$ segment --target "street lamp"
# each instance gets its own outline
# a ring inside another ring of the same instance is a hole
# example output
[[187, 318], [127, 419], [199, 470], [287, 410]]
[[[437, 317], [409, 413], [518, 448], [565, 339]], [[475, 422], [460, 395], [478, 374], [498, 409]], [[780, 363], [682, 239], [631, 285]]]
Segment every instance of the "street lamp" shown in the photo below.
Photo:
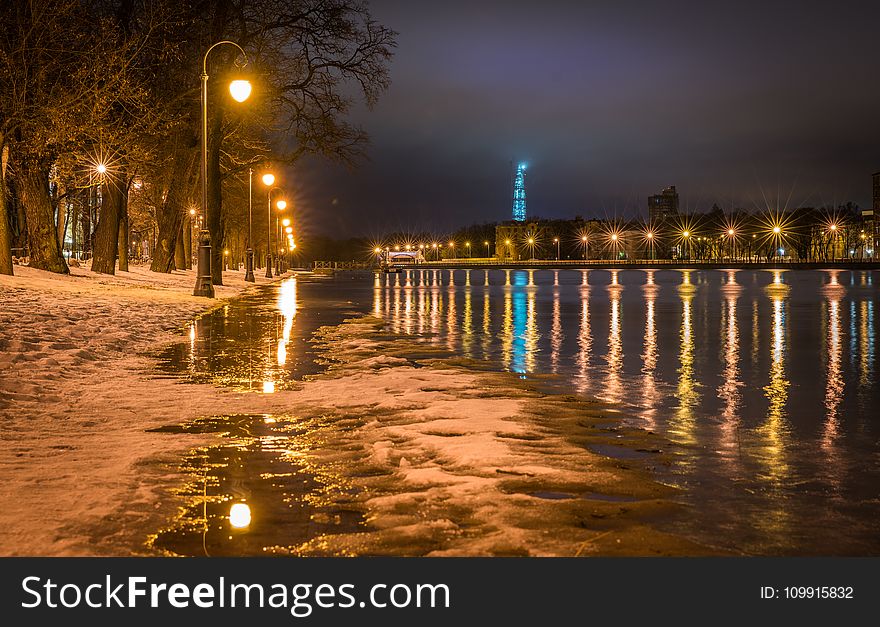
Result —
[[484, 245], [486, 246], [487, 254], [487, 258], [491, 257], [490, 256], [490, 254], [489, 241], [484, 241]]
[[650, 257], [653, 262], [654, 256], [654, 235], [653, 231], [648, 231], [646, 234], [646, 238], [647, 238], [650, 250]]
[[248, 207], [249, 211], [248, 216], [248, 232], [245, 263], [246, 267], [245, 281], [255, 283], [255, 277], [253, 272], [254, 266], [254, 262], [252, 244], [252, 216], [253, 194], [253, 169], [249, 167], [249, 202]]
[[588, 256], [588, 237], [584, 234], [581, 238], [582, 242], [584, 246], [584, 260], [587, 260]]
[[560, 259], [560, 241], [558, 237], [555, 237], [553, 241], [556, 245], [557, 249], [557, 253], [556, 260], [559, 261]]
[[261, 180], [264, 185], [269, 188], [267, 194], [268, 199], [267, 212], [267, 246], [266, 269], [265, 278], [273, 278], [272, 269], [272, 264], [271, 209], [272, 204], [271, 199], [273, 190], [281, 188], [272, 187], [276, 179], [272, 173], [266, 173], [261, 176]]
[[[209, 46], [203, 57], [203, 65], [201, 77], [201, 208], [204, 219], [204, 227], [200, 233], [196, 283], [193, 295], [214, 298], [214, 293], [211, 263], [211, 243], [207, 209], [207, 114], [208, 92], [207, 58], [210, 52], [216, 47], [226, 44], [235, 46], [244, 58], [244, 65], [247, 65], [247, 55], [239, 45], [231, 41], [223, 40]], [[247, 80], [237, 79], [231, 82], [229, 87], [231, 96], [238, 102], [242, 102], [250, 96], [251, 86]]]
[[276, 274], [280, 275], [283, 269], [284, 261], [284, 248], [281, 241], [282, 237], [283, 237], [282, 228], [279, 222], [280, 218], [280, 212], [285, 210], [287, 206], [286, 200], [282, 199], [276, 200], [276, 208], [279, 213], [276, 213], [276, 228], [278, 235], [279, 254], [276, 258]]
[[470, 252], [471, 243], [468, 241], [466, 241], [465, 244], [466, 249], [468, 258], [472, 257], [471, 256], [471, 250]]

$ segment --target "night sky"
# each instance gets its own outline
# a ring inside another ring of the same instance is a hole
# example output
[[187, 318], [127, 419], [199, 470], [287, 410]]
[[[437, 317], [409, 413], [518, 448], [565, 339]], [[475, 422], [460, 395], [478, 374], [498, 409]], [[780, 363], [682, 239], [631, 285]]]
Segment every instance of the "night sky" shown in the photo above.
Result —
[[310, 232], [337, 235], [377, 235], [390, 230], [448, 230], [477, 222], [510, 219], [511, 161], [528, 162], [527, 192], [530, 217], [604, 217], [644, 215], [647, 196], [672, 183], [679, 188], [682, 209], [707, 210], [715, 201], [724, 208], [764, 209], [769, 206], [819, 206], [853, 201], [863, 206], [871, 204], [871, 174], [880, 167], [880, 2], [509, 2], [375, 0], [369, 4], [376, 19], [399, 32], [397, 52], [391, 66], [392, 86], [372, 111], [358, 107], [351, 117], [370, 134], [369, 160], [353, 171], [316, 159], [303, 160], [293, 171], [302, 221]]

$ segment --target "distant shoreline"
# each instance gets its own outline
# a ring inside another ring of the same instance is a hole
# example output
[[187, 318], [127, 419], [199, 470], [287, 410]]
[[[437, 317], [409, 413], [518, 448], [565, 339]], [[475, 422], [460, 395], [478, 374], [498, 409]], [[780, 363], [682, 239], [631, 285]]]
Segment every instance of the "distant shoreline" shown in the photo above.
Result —
[[604, 269], [621, 270], [629, 269], [674, 270], [761, 270], [880, 270], [880, 261], [839, 261], [817, 262], [777, 262], [773, 263], [759, 262], [684, 262], [676, 260], [640, 260], [626, 261], [592, 260], [588, 261], [580, 260], [534, 260], [494, 262], [463, 259], [461, 260], [449, 260], [422, 263], [405, 269], [408, 270], [467, 269], [475, 270], [484, 269]]

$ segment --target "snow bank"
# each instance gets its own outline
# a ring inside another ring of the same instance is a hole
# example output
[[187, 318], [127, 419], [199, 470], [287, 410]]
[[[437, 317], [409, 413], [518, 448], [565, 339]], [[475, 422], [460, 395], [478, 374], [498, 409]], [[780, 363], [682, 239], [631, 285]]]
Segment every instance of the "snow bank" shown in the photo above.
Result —
[[187, 386], [149, 374], [153, 364], [147, 353], [174, 339], [173, 331], [193, 315], [248, 288], [241, 271], [224, 273], [225, 286], [216, 286], [217, 301], [193, 297], [194, 271], [157, 274], [140, 265], [114, 276], [96, 274], [85, 268], [72, 268], [70, 277], [17, 266], [13, 277], [0, 275], [0, 477], [0, 529], [0, 555], [116, 554], [139, 550], [143, 540], [134, 538], [130, 529], [160, 523], [168, 513], [156, 492], [179, 477], [159, 473], [148, 482], [141, 481], [144, 459], [173, 459], [172, 452], [199, 444], [198, 436], [183, 435], [175, 439], [157, 437], [144, 431], [176, 419], [190, 419], [241, 403], [238, 396], [210, 386]]

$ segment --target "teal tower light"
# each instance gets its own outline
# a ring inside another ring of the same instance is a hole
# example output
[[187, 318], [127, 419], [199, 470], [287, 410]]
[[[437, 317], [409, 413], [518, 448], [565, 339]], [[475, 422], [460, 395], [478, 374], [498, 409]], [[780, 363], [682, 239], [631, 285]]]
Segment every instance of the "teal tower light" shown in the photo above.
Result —
[[525, 173], [526, 165], [520, 162], [517, 167], [514, 183], [513, 196], [513, 204], [512, 215], [514, 221], [523, 222], [526, 220], [526, 210]]

